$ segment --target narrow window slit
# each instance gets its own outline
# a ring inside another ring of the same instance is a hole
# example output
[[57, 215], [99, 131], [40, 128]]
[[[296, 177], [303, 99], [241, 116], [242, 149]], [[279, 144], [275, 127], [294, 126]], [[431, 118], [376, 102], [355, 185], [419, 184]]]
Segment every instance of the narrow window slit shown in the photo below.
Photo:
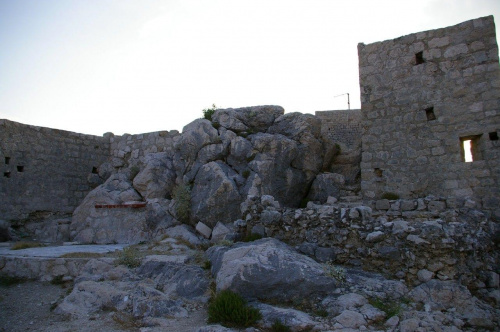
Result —
[[495, 141], [499, 140], [499, 137], [497, 132], [490, 132], [489, 135], [489, 139], [493, 141]]
[[430, 107], [425, 109], [427, 120], [430, 121], [435, 120], [436, 118], [434, 111], [434, 107]]
[[5, 164], [8, 165], [9, 165], [10, 161], [10, 157], [5, 157]]
[[92, 167], [92, 169], [91, 173], [94, 174], [98, 174], [98, 170], [97, 167]]
[[415, 61], [416, 65], [424, 64], [425, 60], [423, 56], [423, 51], [416, 53], [415, 56]]
[[24, 166], [19, 166], [18, 164], [17, 169], [18, 172], [23, 172], [24, 170]]
[[482, 155], [480, 147], [480, 141], [482, 134], [478, 135], [473, 135], [460, 138], [461, 144], [461, 148], [462, 160], [466, 162], [473, 162], [482, 159]]
[[9, 178], [10, 178], [11, 174], [10, 172], [4, 172], [3, 175], [4, 173], [4, 177]]

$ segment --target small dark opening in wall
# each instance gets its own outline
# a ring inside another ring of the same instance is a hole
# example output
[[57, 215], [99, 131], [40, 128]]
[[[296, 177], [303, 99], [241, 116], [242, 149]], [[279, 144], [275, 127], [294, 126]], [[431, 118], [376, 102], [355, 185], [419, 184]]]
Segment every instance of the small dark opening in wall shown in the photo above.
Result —
[[11, 174], [11, 172], [4, 172], [3, 175], [4, 173], [4, 177], [9, 178], [10, 178]]
[[7, 166], [10, 162], [10, 157], [5, 157], [5, 163]]
[[380, 177], [384, 176], [383, 175], [383, 170], [382, 170], [379, 168], [375, 168], [374, 171], [375, 176]]
[[18, 172], [23, 172], [24, 170], [24, 166], [19, 166], [18, 164], [17, 169]]
[[496, 132], [490, 132], [489, 135], [489, 139], [493, 141], [499, 140], [498, 133]]
[[435, 120], [436, 118], [434, 111], [434, 107], [430, 107], [425, 109], [427, 120], [430, 121]]
[[98, 170], [97, 167], [92, 167], [92, 172], [91, 170], [92, 174], [98, 174]]
[[425, 60], [423, 56], [423, 51], [419, 52], [415, 54], [415, 59], [416, 65], [422, 64], [426, 61]]

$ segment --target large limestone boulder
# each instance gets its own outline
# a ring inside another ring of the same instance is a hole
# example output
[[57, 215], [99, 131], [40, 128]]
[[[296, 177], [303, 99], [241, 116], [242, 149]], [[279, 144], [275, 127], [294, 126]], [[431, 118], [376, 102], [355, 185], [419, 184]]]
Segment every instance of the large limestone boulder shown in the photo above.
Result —
[[249, 243], [241, 243], [228, 247], [213, 247], [207, 251], [207, 256], [212, 264], [212, 273], [216, 281], [218, 291], [228, 289], [240, 294], [244, 297], [250, 299], [270, 299], [282, 301], [291, 301], [295, 299], [308, 299], [328, 294], [336, 289], [338, 284], [338, 280], [326, 276], [321, 264], [306, 256], [300, 254], [292, 248], [276, 239], [268, 238]]
[[208, 145], [218, 143], [220, 140], [218, 136], [218, 131], [213, 126], [211, 122], [205, 119], [197, 119], [184, 127], [181, 135], [177, 139], [174, 144], [175, 153], [174, 158], [174, 167], [180, 176], [184, 175], [190, 169], [197, 159], [198, 153], [202, 148]]
[[295, 112], [286, 114], [278, 118], [269, 129], [267, 133], [274, 134], [281, 134], [297, 142], [299, 157], [293, 160], [292, 167], [303, 170], [307, 174], [308, 181], [312, 181], [314, 177], [321, 169], [323, 165], [323, 144], [321, 138], [321, 120], [313, 115]]
[[153, 153], [146, 156], [145, 161], [145, 166], [135, 177], [133, 181], [133, 186], [143, 197], [148, 199], [155, 198], [164, 198], [171, 195], [172, 190], [175, 185], [176, 174], [173, 165], [172, 158], [167, 153], [163, 152], [161, 153]]
[[[126, 174], [117, 173], [111, 176], [106, 182], [95, 189], [88, 194], [80, 206], [75, 209], [70, 227], [70, 235], [73, 240], [84, 243], [97, 243], [101, 244], [112, 243], [136, 243], [148, 239], [150, 231], [146, 223], [147, 208], [127, 208], [123, 207], [113, 208], [111, 207], [127, 204], [142, 202], [142, 198], [133, 187]], [[99, 208], [99, 206], [107, 206], [104, 208]]]
[[280, 106], [257, 106], [253, 107], [249, 107], [233, 109], [217, 109], [212, 117], [212, 121], [227, 129], [236, 132], [265, 132], [273, 123], [277, 118], [284, 114], [284, 109]]
[[191, 219], [195, 222], [201, 221], [210, 227], [214, 227], [218, 221], [225, 222], [232, 222], [240, 217], [239, 205], [243, 201], [238, 190], [238, 183], [242, 184], [244, 180], [241, 176], [224, 163], [220, 162], [211, 162], [201, 167], [196, 176], [193, 187], [191, 191]]
[[249, 180], [254, 182], [255, 192], [251, 192], [252, 195], [271, 195], [277, 199], [280, 203], [286, 206], [298, 206], [307, 193], [308, 182], [306, 174], [302, 171], [292, 166], [295, 159], [300, 157], [297, 142], [282, 135], [260, 134], [251, 135], [250, 138], [255, 154], [254, 158], [248, 165], [251, 170], [256, 173], [256, 177], [250, 177]]

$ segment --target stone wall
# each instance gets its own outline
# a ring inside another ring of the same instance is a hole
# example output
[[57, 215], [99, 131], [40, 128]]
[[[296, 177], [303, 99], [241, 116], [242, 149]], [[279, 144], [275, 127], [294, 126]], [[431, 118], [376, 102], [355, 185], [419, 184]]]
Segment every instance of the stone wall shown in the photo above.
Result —
[[6, 120], [0, 120], [0, 219], [14, 220], [24, 219], [37, 212], [54, 212], [71, 213], [80, 203], [92, 188], [96, 185], [95, 178], [97, 171], [97, 167], [109, 157], [109, 138], [80, 134], [59, 130], [26, 125]]
[[[359, 59], [363, 130], [362, 147], [362, 191], [366, 198], [380, 198], [383, 193], [395, 193], [403, 198], [422, 197], [431, 194], [440, 196], [471, 197], [484, 209], [491, 210], [500, 218], [500, 142], [498, 138], [500, 131], [500, 72], [493, 16], [468, 21], [451, 27], [407, 35], [396, 39], [366, 45], [358, 44]], [[471, 139], [473, 162], [465, 162], [463, 143]]]
[[319, 111], [315, 112], [316, 116], [321, 119], [321, 134], [323, 138], [338, 147], [336, 156], [331, 166], [327, 171], [334, 173], [342, 174], [344, 177], [349, 190], [343, 191], [342, 195], [356, 195], [359, 191], [359, 187], [361, 152], [361, 139], [362, 135], [361, 116], [361, 110], [336, 110], [334, 111]]
[[141, 159], [141, 158], [150, 153], [161, 152], [168, 152], [173, 148], [174, 138], [179, 135], [179, 131], [174, 130], [170, 131], [163, 131], [140, 134], [135, 135], [125, 134], [121, 136], [110, 136], [110, 153], [112, 165], [116, 167], [121, 167], [129, 164], [137, 164]]
[[350, 147], [355, 147], [359, 145], [361, 141], [362, 132], [361, 121], [361, 110], [357, 109], [353, 110], [345, 110], [323, 111], [316, 111], [315, 115], [321, 119], [322, 123], [321, 132], [322, 132], [322, 136], [330, 139], [334, 142], [344, 144]]

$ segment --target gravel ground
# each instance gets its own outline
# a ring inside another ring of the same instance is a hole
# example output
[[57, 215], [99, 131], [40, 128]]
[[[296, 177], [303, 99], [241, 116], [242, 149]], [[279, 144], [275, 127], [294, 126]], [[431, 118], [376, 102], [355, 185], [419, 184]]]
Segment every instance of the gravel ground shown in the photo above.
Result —
[[204, 310], [191, 313], [189, 318], [181, 319], [161, 320], [161, 326], [153, 327], [136, 327], [125, 318], [120, 320], [119, 315], [112, 312], [96, 314], [86, 319], [75, 319], [70, 320], [53, 313], [51, 309], [69, 293], [71, 285], [54, 285], [47, 283], [31, 281], [8, 286], [0, 286], [0, 332], [35, 331], [67, 332], [72, 331], [81, 331], [85, 332], [102, 331], [112, 332], [117, 331], [131, 331], [152, 332], [161, 331], [194, 332], [201, 326], [206, 325], [206, 314]]

